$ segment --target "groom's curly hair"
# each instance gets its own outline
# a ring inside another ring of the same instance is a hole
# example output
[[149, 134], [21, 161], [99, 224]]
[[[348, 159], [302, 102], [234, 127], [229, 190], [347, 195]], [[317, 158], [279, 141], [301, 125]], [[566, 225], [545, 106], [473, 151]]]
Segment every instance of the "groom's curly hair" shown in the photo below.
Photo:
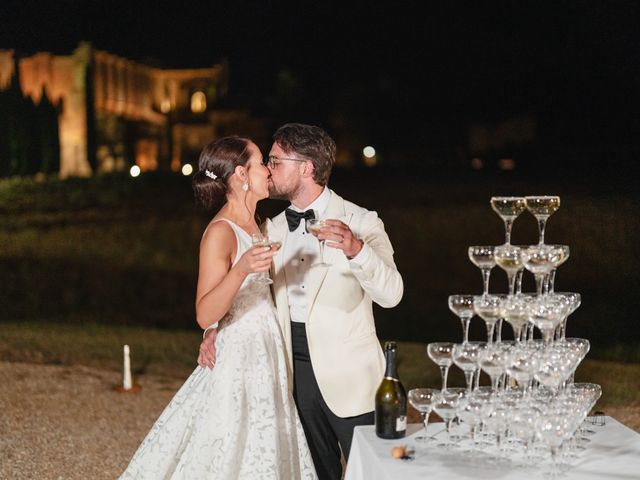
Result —
[[318, 184], [323, 186], [327, 185], [335, 161], [336, 145], [333, 139], [321, 128], [317, 126], [297, 123], [289, 123], [280, 127], [273, 135], [273, 140], [287, 153], [294, 153], [303, 158], [310, 160], [314, 167], [314, 181]]

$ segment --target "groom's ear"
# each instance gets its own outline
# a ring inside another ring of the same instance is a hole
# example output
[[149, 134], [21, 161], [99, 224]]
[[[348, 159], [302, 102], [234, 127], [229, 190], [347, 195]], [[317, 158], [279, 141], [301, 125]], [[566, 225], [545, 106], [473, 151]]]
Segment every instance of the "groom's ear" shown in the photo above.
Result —
[[313, 177], [314, 171], [314, 166], [312, 162], [311, 161], [307, 161], [302, 165], [304, 165], [303, 170], [303, 176], [306, 177]]

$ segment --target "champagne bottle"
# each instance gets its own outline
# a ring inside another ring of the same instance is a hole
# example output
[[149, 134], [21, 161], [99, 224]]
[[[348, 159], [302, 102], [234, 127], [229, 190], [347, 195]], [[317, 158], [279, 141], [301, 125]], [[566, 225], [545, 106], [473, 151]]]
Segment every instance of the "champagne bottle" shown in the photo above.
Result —
[[386, 370], [382, 381], [376, 393], [375, 400], [375, 423], [376, 435], [381, 438], [392, 439], [404, 437], [406, 432], [407, 397], [404, 387], [400, 381], [397, 373], [396, 352], [397, 351], [396, 342], [386, 342], [385, 347]]

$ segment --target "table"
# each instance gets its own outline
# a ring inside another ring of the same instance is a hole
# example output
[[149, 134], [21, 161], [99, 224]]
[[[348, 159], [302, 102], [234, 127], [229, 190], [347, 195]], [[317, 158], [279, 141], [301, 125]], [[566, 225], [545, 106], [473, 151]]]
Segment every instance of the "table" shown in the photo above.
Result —
[[[345, 480], [389, 480], [434, 479], [515, 480], [545, 478], [545, 472], [549, 471], [550, 462], [546, 460], [534, 467], [514, 466], [505, 461], [498, 463], [487, 454], [480, 454], [474, 458], [455, 451], [446, 451], [433, 445], [422, 446], [411, 439], [422, 431], [421, 424], [410, 424], [405, 438], [394, 440], [384, 440], [377, 437], [373, 426], [360, 426], [355, 428]], [[586, 449], [571, 461], [571, 467], [560, 478], [564, 480], [582, 479], [640, 479], [640, 435], [611, 417], [605, 417], [605, 426], [593, 426], [587, 423], [589, 429], [596, 431]], [[392, 459], [391, 447], [405, 445], [415, 448], [414, 460]], [[444, 441], [443, 423], [429, 423], [429, 433]]]

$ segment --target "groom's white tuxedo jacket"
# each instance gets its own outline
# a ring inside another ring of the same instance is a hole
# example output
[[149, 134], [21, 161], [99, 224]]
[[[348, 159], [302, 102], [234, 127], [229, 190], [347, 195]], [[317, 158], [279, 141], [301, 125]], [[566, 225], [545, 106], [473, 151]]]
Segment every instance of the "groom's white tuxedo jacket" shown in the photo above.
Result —
[[[350, 227], [354, 235], [365, 242], [370, 253], [361, 267], [348, 260], [340, 249], [325, 248], [325, 260], [331, 267], [315, 267], [310, 270], [306, 327], [310, 356], [317, 382], [327, 405], [338, 417], [349, 417], [373, 411], [375, 394], [384, 373], [384, 359], [374, 324], [372, 300], [383, 307], [392, 307], [398, 304], [403, 295], [403, 282], [393, 260], [393, 250], [383, 224], [375, 212], [367, 210], [345, 200], [331, 190], [331, 198], [324, 217], [341, 220]], [[284, 211], [273, 219], [265, 222], [264, 229], [271, 239], [283, 241], [283, 246], [275, 257], [272, 269], [273, 291], [279, 322], [283, 333], [288, 355], [289, 378], [292, 378], [292, 354], [290, 316], [283, 253], [289, 231]]]

